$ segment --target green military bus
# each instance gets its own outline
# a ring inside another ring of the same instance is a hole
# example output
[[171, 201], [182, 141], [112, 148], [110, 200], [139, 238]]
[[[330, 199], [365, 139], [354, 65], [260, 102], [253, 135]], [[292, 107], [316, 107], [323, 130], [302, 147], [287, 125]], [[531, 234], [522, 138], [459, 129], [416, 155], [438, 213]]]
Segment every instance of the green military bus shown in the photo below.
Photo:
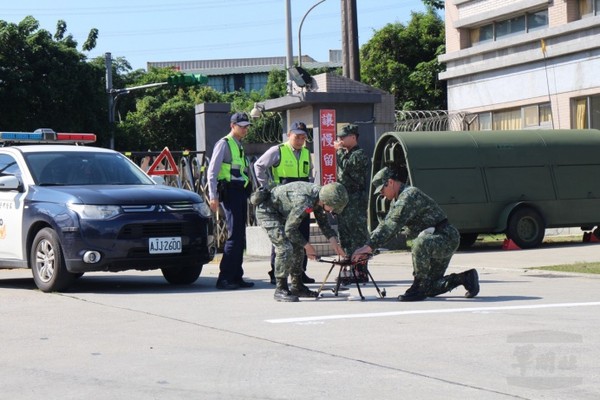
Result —
[[[542, 243], [546, 228], [580, 227], [584, 230], [592, 230], [600, 224], [600, 130], [516, 130], [510, 131], [391, 132], [382, 135], [375, 146], [373, 161], [373, 174], [388, 162], [407, 165], [410, 183], [434, 198], [446, 212], [450, 221], [461, 232], [461, 247], [471, 246], [482, 233], [504, 233], [521, 248], [534, 248]], [[374, 229], [390, 205], [376, 193], [372, 193], [369, 209], [370, 228]], [[600, 235], [597, 228], [593, 234]]]

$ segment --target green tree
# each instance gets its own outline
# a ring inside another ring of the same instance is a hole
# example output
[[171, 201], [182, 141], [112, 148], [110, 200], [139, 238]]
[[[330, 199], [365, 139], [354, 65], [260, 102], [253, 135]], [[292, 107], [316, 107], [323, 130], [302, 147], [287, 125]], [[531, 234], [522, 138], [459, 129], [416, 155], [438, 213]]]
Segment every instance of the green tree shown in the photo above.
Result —
[[106, 130], [107, 124], [106, 120], [100, 118], [100, 109], [106, 111], [106, 96], [102, 85], [104, 74], [103, 68], [86, 62], [86, 57], [76, 49], [77, 44], [70, 35], [66, 35], [66, 23], [59, 21], [57, 25], [57, 31], [54, 37], [48, 31], [39, 29], [39, 22], [29, 15], [17, 24], [0, 21], [0, 112], [3, 129], [30, 131], [42, 127], [52, 128], [57, 131], [86, 132], [101, 132]]
[[[121, 150], [139, 151], [152, 150], [159, 150], [167, 146], [172, 150], [195, 149], [195, 117], [194, 110], [196, 104], [208, 102], [225, 102], [224, 95], [207, 86], [179, 88], [166, 85], [132, 92], [123, 98], [130, 103], [117, 103], [117, 124], [115, 136], [116, 149]], [[169, 75], [173, 74], [173, 70], [169, 68], [154, 68], [146, 73], [133, 72], [135, 79], [129, 82], [127, 86], [140, 86], [151, 83], [166, 82]]]
[[365, 83], [389, 92], [394, 95], [397, 109], [446, 109], [446, 87], [445, 82], [440, 81], [437, 77], [442, 68], [437, 60], [437, 56], [443, 53], [445, 40], [444, 23], [430, 6], [427, 11], [423, 13], [412, 12], [410, 21], [407, 26], [401, 23], [388, 24], [374, 34], [372, 39], [361, 47], [361, 80]]
[[445, 1], [443, 0], [422, 0], [424, 4], [433, 8], [438, 9], [444, 9], [444, 5]]

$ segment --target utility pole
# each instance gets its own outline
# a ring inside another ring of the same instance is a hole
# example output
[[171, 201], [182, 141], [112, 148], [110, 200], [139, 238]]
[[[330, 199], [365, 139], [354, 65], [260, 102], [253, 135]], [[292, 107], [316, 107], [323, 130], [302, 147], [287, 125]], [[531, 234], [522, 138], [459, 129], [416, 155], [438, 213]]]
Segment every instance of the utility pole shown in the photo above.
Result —
[[291, 10], [291, 0], [286, 0], [285, 8], [286, 20], [286, 38], [287, 46], [286, 61], [286, 78], [287, 94], [291, 93], [291, 87], [292, 89], [290, 70], [293, 66], [293, 50], [292, 33]]
[[112, 91], [113, 91], [112, 70], [112, 60], [111, 53], [107, 52], [105, 55], [106, 83], [106, 92], [108, 95], [108, 112], [110, 140], [110, 149], [114, 149], [114, 145], [115, 117], [115, 106], [114, 108], [115, 100]]
[[341, 23], [342, 27], [342, 53], [343, 75], [344, 76], [357, 81], [360, 81], [360, 63], [359, 56], [358, 33], [357, 10], [356, 0], [341, 0], [341, 11], [342, 19]]

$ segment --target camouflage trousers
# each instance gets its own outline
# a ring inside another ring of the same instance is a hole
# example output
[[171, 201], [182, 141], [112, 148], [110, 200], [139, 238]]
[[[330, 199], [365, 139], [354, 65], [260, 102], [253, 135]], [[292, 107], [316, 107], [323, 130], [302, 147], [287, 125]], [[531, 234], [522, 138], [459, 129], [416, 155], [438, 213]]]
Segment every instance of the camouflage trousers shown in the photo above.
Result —
[[424, 232], [413, 240], [412, 251], [413, 273], [415, 280], [420, 280], [420, 288], [427, 296], [434, 296], [448, 291], [457, 286], [452, 276], [445, 277], [444, 275], [451, 259], [459, 245], [460, 239], [459, 232], [451, 225], [449, 224], [432, 234]]
[[305, 252], [304, 247], [291, 242], [285, 234], [285, 219], [274, 210], [268, 206], [268, 201], [257, 207], [255, 211], [259, 226], [266, 230], [268, 236], [273, 245], [275, 254], [274, 273], [275, 278], [287, 278], [289, 275], [294, 276], [300, 276], [304, 272], [303, 267], [303, 263]]
[[369, 238], [369, 234], [367, 226], [367, 216], [368, 200], [366, 192], [357, 192], [349, 194], [349, 202], [342, 212], [337, 218], [337, 221], [340, 244], [348, 256], [351, 256], [354, 251], [365, 244]]

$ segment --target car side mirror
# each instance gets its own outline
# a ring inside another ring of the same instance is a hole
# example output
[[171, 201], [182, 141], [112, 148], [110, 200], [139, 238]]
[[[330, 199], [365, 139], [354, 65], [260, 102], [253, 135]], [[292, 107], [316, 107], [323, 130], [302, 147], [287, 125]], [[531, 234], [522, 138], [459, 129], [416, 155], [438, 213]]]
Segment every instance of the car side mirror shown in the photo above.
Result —
[[11, 191], [16, 190], [20, 192], [23, 192], [23, 186], [19, 178], [13, 175], [8, 175], [4, 176], [0, 176], [0, 191]]

